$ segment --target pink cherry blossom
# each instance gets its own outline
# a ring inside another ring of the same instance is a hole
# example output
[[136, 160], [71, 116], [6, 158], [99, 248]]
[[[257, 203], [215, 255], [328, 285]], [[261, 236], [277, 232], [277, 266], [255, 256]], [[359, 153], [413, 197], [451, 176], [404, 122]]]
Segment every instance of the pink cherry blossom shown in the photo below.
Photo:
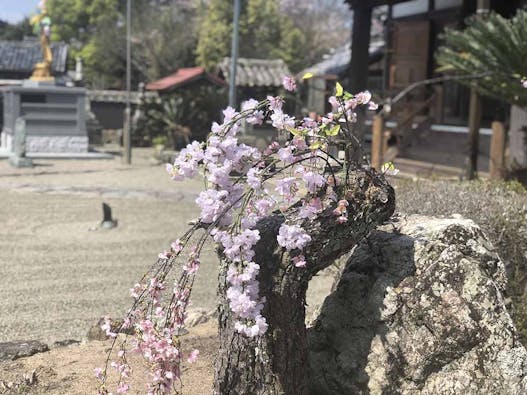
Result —
[[281, 111], [284, 101], [280, 96], [272, 97], [274, 96], [267, 96], [267, 100], [269, 101], [269, 110], [274, 111]]
[[257, 125], [261, 125], [263, 122], [264, 116], [264, 112], [261, 110], [255, 110], [257, 107], [259, 103], [256, 99], [250, 99], [242, 103], [241, 108], [243, 112], [247, 111], [254, 110], [247, 118], [246, 116], [246, 121], [250, 124]]
[[299, 255], [292, 258], [292, 261], [297, 268], [301, 268], [306, 266], [306, 263], [304, 255]]
[[295, 158], [293, 154], [293, 147], [289, 146], [284, 148], [280, 148], [278, 151], [278, 156], [285, 164], [292, 163], [295, 159]]
[[294, 77], [290, 76], [284, 76], [282, 80], [282, 84], [284, 88], [288, 91], [292, 92], [296, 91], [297, 87]]
[[[268, 329], [267, 321], [263, 314], [265, 299], [260, 292], [260, 267], [256, 249], [261, 237], [256, 225], [272, 212], [285, 218], [276, 236], [278, 245], [291, 253], [291, 265], [299, 269], [306, 266], [305, 249], [313, 240], [307, 232], [309, 222], [332, 206], [336, 222], [343, 223], [349, 221], [348, 213], [349, 203], [338, 195], [345, 178], [325, 177], [326, 163], [319, 158], [322, 147], [309, 146], [315, 142], [326, 143], [324, 131], [341, 121], [356, 122], [355, 110], [360, 105], [376, 108], [369, 92], [362, 92], [343, 102], [343, 108], [338, 108], [341, 100], [334, 97], [329, 99], [334, 111], [323, 116], [297, 120], [283, 111], [283, 98], [269, 96], [262, 102], [251, 99], [242, 104], [241, 113], [230, 107], [223, 110], [223, 123], [213, 123], [205, 143], [193, 142], [182, 149], [173, 162], [165, 166], [170, 178], [177, 182], [203, 173], [207, 188], [199, 193], [196, 202], [201, 214], [185, 235], [171, 243], [169, 248], [159, 254], [159, 258], [143, 281], [138, 282], [130, 291], [134, 300], [134, 307], [123, 322], [123, 327], [134, 328], [136, 332], [132, 350], [142, 355], [150, 369], [150, 382], [146, 390], [148, 394], [170, 393], [180, 378], [184, 354], [190, 363], [196, 360], [198, 350], [183, 354], [176, 340], [183, 328], [193, 283], [200, 264], [200, 254], [206, 240], [195, 232], [202, 231], [212, 237], [227, 264], [226, 273], [226, 296], [235, 329], [240, 335], [252, 338], [262, 336]], [[263, 152], [239, 142], [238, 135], [242, 129], [242, 120], [259, 125], [268, 116], [271, 124], [278, 131], [286, 131], [295, 134], [289, 142], [273, 141]], [[119, 375], [117, 393], [124, 393], [130, 389], [125, 379], [132, 373], [123, 348], [110, 365]], [[97, 369], [94, 373], [102, 380], [100, 393], [109, 394], [104, 385], [107, 370]], [[110, 336], [117, 337], [107, 316], [101, 328]], [[290, 91], [297, 89], [294, 77], [284, 77], [284, 87]], [[276, 197], [267, 188], [264, 182], [275, 187]], [[175, 276], [168, 275], [175, 267], [178, 272]], [[188, 244], [190, 240], [197, 240], [195, 245]]]
[[103, 376], [103, 369], [99, 367], [98, 367], [94, 369], [94, 373], [96, 378], [100, 380], [102, 380]]
[[128, 384], [124, 383], [122, 384], [120, 384], [117, 388], [117, 393], [125, 393], [129, 391], [130, 387]]
[[279, 233], [277, 237], [278, 244], [288, 250], [300, 249], [301, 250], [308, 244], [311, 242], [311, 238], [304, 229], [297, 225], [292, 225], [282, 224], [279, 230]]
[[318, 198], [313, 198], [309, 200], [309, 203], [304, 201], [302, 206], [299, 210], [299, 217], [302, 218], [312, 219], [316, 218], [317, 214], [322, 211], [323, 207], [321, 199], [317, 197]]
[[194, 363], [197, 359], [199, 354], [199, 350], [195, 349], [193, 350], [192, 350], [188, 357], [187, 361], [190, 363]]
[[314, 193], [320, 188], [325, 185], [326, 181], [323, 175], [316, 173], [312, 171], [308, 171], [303, 174], [302, 178], [304, 181], [309, 192]]
[[290, 198], [294, 196], [298, 190], [298, 182], [296, 178], [294, 177], [286, 177], [282, 179], [281, 179], [276, 182], [276, 186], [275, 190], [282, 196], [286, 198]]
[[281, 130], [289, 128], [294, 128], [295, 124], [295, 120], [294, 117], [292, 117], [280, 111], [275, 111], [271, 116], [272, 126], [276, 128], [277, 129]]

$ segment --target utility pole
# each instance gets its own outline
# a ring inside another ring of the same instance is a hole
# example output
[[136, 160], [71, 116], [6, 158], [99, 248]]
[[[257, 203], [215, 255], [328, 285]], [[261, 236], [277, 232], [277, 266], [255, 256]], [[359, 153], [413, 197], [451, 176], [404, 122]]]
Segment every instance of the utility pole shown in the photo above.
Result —
[[236, 77], [238, 54], [239, 28], [239, 22], [241, 7], [241, 0], [234, 0], [233, 30], [232, 34], [231, 51], [230, 77], [229, 80], [229, 106], [234, 108], [236, 105]]
[[124, 151], [123, 160], [125, 164], [131, 164], [131, 0], [127, 0], [126, 7], [126, 106], [124, 115], [123, 136], [123, 147]]
[[[476, 89], [472, 87], [470, 91], [469, 114], [469, 130], [468, 153], [466, 173], [466, 178], [469, 180], [477, 179], [479, 147], [479, 135], [481, 123], [481, 98]], [[478, 18], [480, 18], [487, 14], [490, 10], [490, 0], [478, 0], [476, 13]]]

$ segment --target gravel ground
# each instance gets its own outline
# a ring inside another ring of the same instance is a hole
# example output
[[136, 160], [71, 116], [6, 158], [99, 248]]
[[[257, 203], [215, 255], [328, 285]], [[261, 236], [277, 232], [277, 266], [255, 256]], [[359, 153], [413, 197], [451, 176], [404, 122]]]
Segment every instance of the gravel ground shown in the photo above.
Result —
[[[37, 160], [34, 169], [12, 169], [6, 161], [0, 161], [0, 282], [0, 341], [26, 339], [42, 340], [49, 343], [60, 340], [84, 338], [88, 329], [103, 315], [121, 316], [130, 305], [128, 291], [171, 240], [182, 234], [187, 226], [187, 220], [197, 216], [194, 200], [203, 184], [197, 179], [182, 183], [174, 183], [169, 180], [162, 165], [152, 163], [150, 150], [134, 149], [133, 166], [123, 166], [118, 157], [114, 160]], [[212, 251], [212, 246], [208, 246], [193, 293], [193, 307], [214, 309], [217, 272], [217, 260]], [[314, 308], [328, 292], [332, 280], [330, 276], [319, 276], [312, 281], [307, 303]], [[111, 230], [96, 229], [102, 215], [101, 202], [109, 203], [120, 226]]]

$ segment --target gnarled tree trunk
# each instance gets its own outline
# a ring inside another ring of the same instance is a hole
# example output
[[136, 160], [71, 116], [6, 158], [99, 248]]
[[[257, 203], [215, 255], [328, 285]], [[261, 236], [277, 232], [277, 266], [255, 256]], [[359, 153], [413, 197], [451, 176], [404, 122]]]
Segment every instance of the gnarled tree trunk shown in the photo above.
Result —
[[[219, 395], [236, 394], [289, 394], [308, 394], [308, 353], [305, 320], [305, 300], [309, 280], [318, 272], [327, 267], [337, 258], [348, 251], [379, 224], [388, 219], [394, 211], [395, 203], [394, 191], [381, 175], [372, 170], [359, 169], [350, 173], [350, 186], [347, 193], [349, 220], [344, 224], [337, 224], [331, 208], [326, 209], [316, 220], [303, 222], [298, 220], [313, 239], [304, 252], [308, 264], [303, 268], [297, 268], [290, 264], [290, 254], [277, 244], [276, 235], [285, 218], [281, 215], [274, 215], [264, 218], [257, 226], [261, 238], [255, 249], [255, 262], [261, 266], [258, 278], [260, 286], [260, 295], [266, 298], [263, 313], [269, 326], [268, 331], [261, 337], [250, 339], [234, 331], [234, 318], [231, 313], [226, 295], [228, 284], [226, 279], [227, 263], [223, 261], [220, 271], [219, 299], [219, 324], [220, 350], [216, 363], [214, 393]], [[295, 218], [295, 207], [287, 218]]]

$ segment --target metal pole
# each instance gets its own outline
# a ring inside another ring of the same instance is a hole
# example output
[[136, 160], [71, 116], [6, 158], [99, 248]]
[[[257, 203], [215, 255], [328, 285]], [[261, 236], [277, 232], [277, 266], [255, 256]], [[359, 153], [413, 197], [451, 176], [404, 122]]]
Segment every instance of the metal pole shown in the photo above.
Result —
[[241, 7], [241, 0], [234, 0], [233, 30], [232, 34], [231, 53], [230, 77], [229, 80], [229, 106], [234, 108], [236, 105], [236, 76], [238, 53], [239, 29], [239, 22]]
[[126, 103], [124, 124], [123, 131], [124, 161], [127, 164], [131, 164], [131, 0], [127, 0], [126, 19]]

